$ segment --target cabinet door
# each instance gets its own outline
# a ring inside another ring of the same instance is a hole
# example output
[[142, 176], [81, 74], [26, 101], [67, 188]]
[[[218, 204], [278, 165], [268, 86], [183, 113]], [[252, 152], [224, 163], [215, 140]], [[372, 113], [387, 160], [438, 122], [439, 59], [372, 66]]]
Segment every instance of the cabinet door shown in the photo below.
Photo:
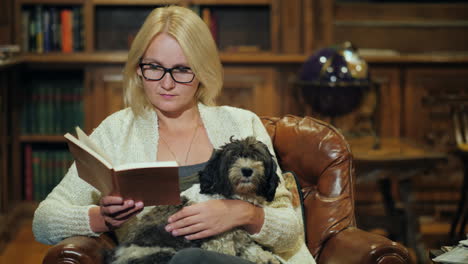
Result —
[[401, 119], [402, 103], [400, 82], [401, 80], [400, 71], [398, 68], [376, 67], [371, 66], [371, 70], [370, 74], [373, 81], [379, 85], [376, 118], [378, 133], [381, 137], [400, 137], [401, 124], [400, 126]]
[[228, 105], [250, 110], [261, 116], [277, 116], [280, 111], [278, 90], [275, 85], [275, 71], [273, 68], [265, 67], [236, 67], [225, 67], [224, 76], [224, 87], [217, 101], [218, 105]]
[[122, 82], [123, 78], [121, 67], [89, 67], [86, 72], [85, 112], [86, 118], [85, 128], [88, 133], [90, 132], [96, 127], [109, 115], [124, 108], [123, 99], [123, 86]]
[[450, 113], [451, 109], [451, 105], [460, 104], [468, 104], [468, 68], [464, 67], [454, 68], [444, 67], [412, 69], [407, 71], [405, 76], [406, 82], [404, 89], [405, 108], [404, 109], [404, 130], [405, 136], [422, 143], [428, 144], [442, 151], [449, 150], [455, 146], [454, 134], [452, 121]]

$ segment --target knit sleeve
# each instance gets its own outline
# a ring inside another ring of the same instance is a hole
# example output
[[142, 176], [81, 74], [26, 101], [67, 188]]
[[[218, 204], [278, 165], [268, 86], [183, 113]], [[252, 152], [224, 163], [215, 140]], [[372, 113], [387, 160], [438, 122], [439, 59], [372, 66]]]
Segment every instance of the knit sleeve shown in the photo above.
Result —
[[[285, 188], [284, 181], [281, 175], [281, 170], [278, 165], [277, 173], [281, 181], [276, 191], [275, 199], [264, 207], [264, 212], [265, 216], [263, 225], [259, 233], [252, 235], [253, 238], [259, 243], [265, 246], [271, 247], [275, 253], [280, 254], [286, 252], [293, 252], [297, 250], [300, 245], [300, 240], [299, 238], [303, 236], [301, 223], [296, 214], [292, 206], [292, 197], [290, 192]], [[252, 122], [254, 133], [257, 139], [266, 144], [275, 158], [276, 163], [277, 162], [272, 143], [270, 138], [259, 117], [255, 115]]]
[[33, 232], [37, 241], [47, 244], [55, 244], [68, 237], [76, 235], [95, 236], [100, 235], [91, 231], [88, 212], [91, 206], [95, 206], [100, 197], [100, 193], [90, 185], [85, 182], [78, 177], [75, 165], [73, 164], [63, 179], [43, 201], [39, 205], [35, 212], [33, 222]]

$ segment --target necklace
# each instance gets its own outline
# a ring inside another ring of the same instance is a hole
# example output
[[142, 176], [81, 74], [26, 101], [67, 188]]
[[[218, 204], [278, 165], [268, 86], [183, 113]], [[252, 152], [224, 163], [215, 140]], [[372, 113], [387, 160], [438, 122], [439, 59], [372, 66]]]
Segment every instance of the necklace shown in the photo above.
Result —
[[186, 165], [188, 160], [189, 154], [191, 150], [192, 145], [196, 135], [197, 135], [198, 127], [199, 129], [200, 125], [198, 122], [197, 125], [194, 130], [189, 146], [186, 154], [184, 164], [180, 163], [173, 151], [171, 150], [170, 146], [166, 141], [162, 135], [161, 133], [160, 136], [160, 137], [165, 145], [166, 145], [169, 151], [178, 164], [182, 165]]

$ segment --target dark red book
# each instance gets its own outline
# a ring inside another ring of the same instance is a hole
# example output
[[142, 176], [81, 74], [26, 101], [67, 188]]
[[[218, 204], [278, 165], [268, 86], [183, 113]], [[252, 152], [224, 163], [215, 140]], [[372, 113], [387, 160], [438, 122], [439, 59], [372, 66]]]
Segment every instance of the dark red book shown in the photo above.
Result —
[[32, 158], [32, 145], [30, 144], [26, 144], [24, 148], [24, 162], [25, 164], [24, 169], [25, 167], [24, 176], [24, 186], [25, 200], [28, 201], [32, 201], [33, 199], [33, 179]]

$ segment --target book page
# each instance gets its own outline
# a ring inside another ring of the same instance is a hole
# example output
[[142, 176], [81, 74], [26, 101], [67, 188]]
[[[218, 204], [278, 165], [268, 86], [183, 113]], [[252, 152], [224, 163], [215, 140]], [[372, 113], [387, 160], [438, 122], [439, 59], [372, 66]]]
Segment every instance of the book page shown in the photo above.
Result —
[[111, 192], [114, 187], [112, 179], [113, 172], [112, 165], [105, 160], [96, 153], [81, 142], [71, 134], [67, 133], [65, 137], [68, 143], [69, 149], [74, 158], [78, 173], [79, 177], [90, 184], [100, 191], [103, 195], [107, 195]]
[[88, 147], [94, 151], [98, 154], [109, 163], [112, 164], [111, 160], [104, 151], [103, 151], [87, 136], [85, 132], [81, 130], [81, 128], [77, 126], [75, 129], [79, 140], [80, 141]]

